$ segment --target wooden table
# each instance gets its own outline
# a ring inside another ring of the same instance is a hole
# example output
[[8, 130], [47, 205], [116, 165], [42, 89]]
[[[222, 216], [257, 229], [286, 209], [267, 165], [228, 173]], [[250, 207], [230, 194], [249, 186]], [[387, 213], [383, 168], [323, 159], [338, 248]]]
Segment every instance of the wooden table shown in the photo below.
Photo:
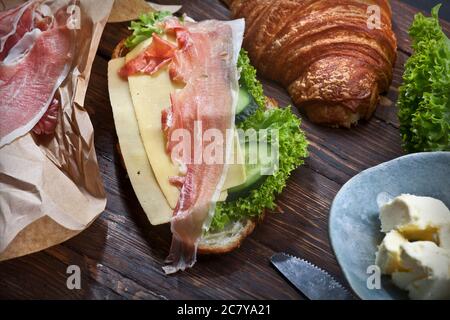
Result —
[[[362, 170], [402, 155], [395, 103], [405, 61], [412, 52], [406, 31], [416, 10], [395, 0], [392, 4], [394, 15], [394, 27], [398, 40], [398, 54], [393, 83], [388, 94], [383, 98], [373, 118], [350, 130], [325, 128], [313, 124], [304, 118], [302, 126], [310, 142], [310, 155], [305, 164], [294, 172], [284, 192], [278, 199], [278, 207], [235, 252], [220, 256], [201, 256], [193, 269], [171, 276], [165, 276], [161, 268], [170, 246], [171, 234], [168, 225], [154, 227], [150, 225], [135, 196], [125, 170], [121, 167], [115, 147], [117, 141], [107, 89], [107, 63], [117, 42], [128, 35], [127, 24], [111, 24], [106, 27], [94, 65], [85, 105], [90, 113], [95, 130], [96, 151], [108, 198], [106, 210], [88, 229], [69, 241], [41, 252], [17, 259], [0, 263], [0, 298], [103, 299], [151, 299], [218, 298], [222, 299], [257, 298], [302, 299], [301, 295], [270, 266], [269, 257], [276, 252], [283, 251], [302, 257], [327, 270], [339, 280], [345, 282], [329, 243], [327, 226], [330, 205], [335, 195], [344, 183]], [[200, 20], [210, 18], [229, 19], [229, 11], [217, 0], [185, 0], [182, 10], [195, 19]], [[67, 290], [67, 265], [78, 264], [82, 270], [81, 290]], [[280, 86], [263, 80], [266, 94], [277, 99], [281, 105], [291, 104], [290, 98]], [[443, 22], [445, 30], [450, 35], [450, 24]]]

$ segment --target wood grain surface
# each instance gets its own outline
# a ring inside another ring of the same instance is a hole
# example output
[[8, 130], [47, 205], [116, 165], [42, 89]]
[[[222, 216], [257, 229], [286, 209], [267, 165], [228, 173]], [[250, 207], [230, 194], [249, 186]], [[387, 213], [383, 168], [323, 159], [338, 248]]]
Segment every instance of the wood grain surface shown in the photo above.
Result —
[[[235, 252], [220, 256], [201, 256], [193, 269], [167, 277], [161, 269], [170, 246], [171, 234], [168, 225], [154, 227], [150, 225], [135, 196], [125, 170], [121, 167], [115, 147], [117, 141], [107, 87], [107, 63], [116, 44], [129, 34], [127, 23], [109, 24], [105, 29], [95, 61], [85, 104], [94, 125], [97, 156], [108, 197], [107, 209], [88, 229], [69, 241], [41, 252], [17, 259], [0, 263], [0, 298], [13, 299], [75, 299], [191, 299], [200, 298], [239, 299], [273, 298], [282, 299], [302, 299], [301, 294], [285, 281], [269, 263], [269, 258], [274, 252], [282, 251], [305, 258], [329, 272], [339, 280], [345, 282], [329, 243], [328, 234], [328, 216], [331, 202], [342, 185], [362, 170], [402, 155], [395, 104], [405, 61], [411, 53], [407, 30], [417, 9], [392, 0], [394, 27], [398, 40], [398, 56], [393, 83], [388, 93], [383, 97], [374, 117], [350, 130], [326, 128], [314, 125], [304, 118], [302, 124], [310, 142], [310, 156], [303, 166], [294, 171], [283, 194], [277, 200], [278, 207]], [[229, 10], [218, 0], [185, 0], [182, 10], [195, 19], [229, 19]], [[276, 98], [281, 105], [290, 105], [291, 101], [285, 90], [276, 84], [262, 80], [267, 95]], [[66, 268], [74, 264], [81, 267], [81, 290], [68, 290]], [[443, 21], [445, 32], [450, 35], [450, 24]]]

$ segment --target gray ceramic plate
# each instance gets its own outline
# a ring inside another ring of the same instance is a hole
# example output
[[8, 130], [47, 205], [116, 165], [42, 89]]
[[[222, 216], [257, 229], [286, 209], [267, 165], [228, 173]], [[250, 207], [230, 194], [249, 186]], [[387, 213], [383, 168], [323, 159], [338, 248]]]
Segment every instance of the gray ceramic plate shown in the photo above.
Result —
[[401, 157], [366, 170], [349, 180], [340, 190], [333, 201], [330, 213], [329, 229], [330, 239], [336, 256], [345, 276], [355, 293], [362, 299], [407, 299], [406, 293], [396, 288], [391, 282], [390, 277], [382, 277], [381, 289], [368, 289], [367, 284], [368, 275], [367, 268], [374, 263], [377, 246], [382, 241], [383, 235], [380, 231], [380, 222], [378, 216], [377, 196], [385, 191], [394, 197], [403, 193], [434, 197], [441, 200], [450, 208], [450, 152], [434, 152], [430, 153], [417, 153]]

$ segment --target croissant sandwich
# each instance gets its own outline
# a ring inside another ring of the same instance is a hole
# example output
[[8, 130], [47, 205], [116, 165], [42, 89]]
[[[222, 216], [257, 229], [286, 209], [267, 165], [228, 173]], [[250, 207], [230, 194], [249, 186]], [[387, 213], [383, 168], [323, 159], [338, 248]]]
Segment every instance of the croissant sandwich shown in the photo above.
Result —
[[392, 79], [393, 68], [396, 58], [396, 39], [392, 29], [390, 4], [387, 0], [306, 0], [302, 1], [294, 0], [225, 0], [236, 18], [244, 17], [246, 21], [244, 47], [248, 50], [252, 63], [264, 77], [277, 81], [287, 88], [295, 104], [304, 110], [311, 121], [327, 125], [349, 127], [360, 119], [367, 119], [371, 117], [378, 102], [380, 93], [387, 91]]
[[307, 154], [307, 141], [300, 127], [300, 120], [287, 108], [277, 108], [272, 101], [264, 96], [263, 89], [245, 51], [241, 50], [245, 20], [224, 21], [208, 20], [196, 22], [186, 16], [178, 18], [167, 12], [155, 12], [142, 16], [131, 24], [132, 34], [117, 45], [108, 66], [108, 86], [121, 156], [137, 198], [152, 224], [170, 223], [173, 236], [165, 272], [172, 273], [192, 267], [196, 260], [196, 254], [220, 254], [236, 249], [262, 219], [267, 209], [274, 209], [275, 195], [281, 192], [292, 170], [301, 165]]

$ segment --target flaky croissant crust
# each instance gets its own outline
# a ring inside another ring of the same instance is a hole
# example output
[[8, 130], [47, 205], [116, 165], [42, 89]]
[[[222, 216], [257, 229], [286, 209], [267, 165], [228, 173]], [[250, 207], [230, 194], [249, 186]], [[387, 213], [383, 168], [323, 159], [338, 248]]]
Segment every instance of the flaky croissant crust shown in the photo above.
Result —
[[[234, 17], [244, 17], [246, 21], [246, 32], [243, 46], [248, 50], [252, 63], [262, 76], [279, 82], [287, 88], [295, 104], [304, 109], [311, 120], [319, 123], [348, 127], [362, 118], [369, 118], [375, 109], [381, 92], [387, 91], [392, 80], [393, 66], [396, 59], [396, 38], [392, 30], [391, 9], [388, 1], [381, 0], [226, 0]], [[380, 14], [380, 28], [369, 28], [368, 21], [373, 12], [368, 7], [374, 5], [378, 6]]]

